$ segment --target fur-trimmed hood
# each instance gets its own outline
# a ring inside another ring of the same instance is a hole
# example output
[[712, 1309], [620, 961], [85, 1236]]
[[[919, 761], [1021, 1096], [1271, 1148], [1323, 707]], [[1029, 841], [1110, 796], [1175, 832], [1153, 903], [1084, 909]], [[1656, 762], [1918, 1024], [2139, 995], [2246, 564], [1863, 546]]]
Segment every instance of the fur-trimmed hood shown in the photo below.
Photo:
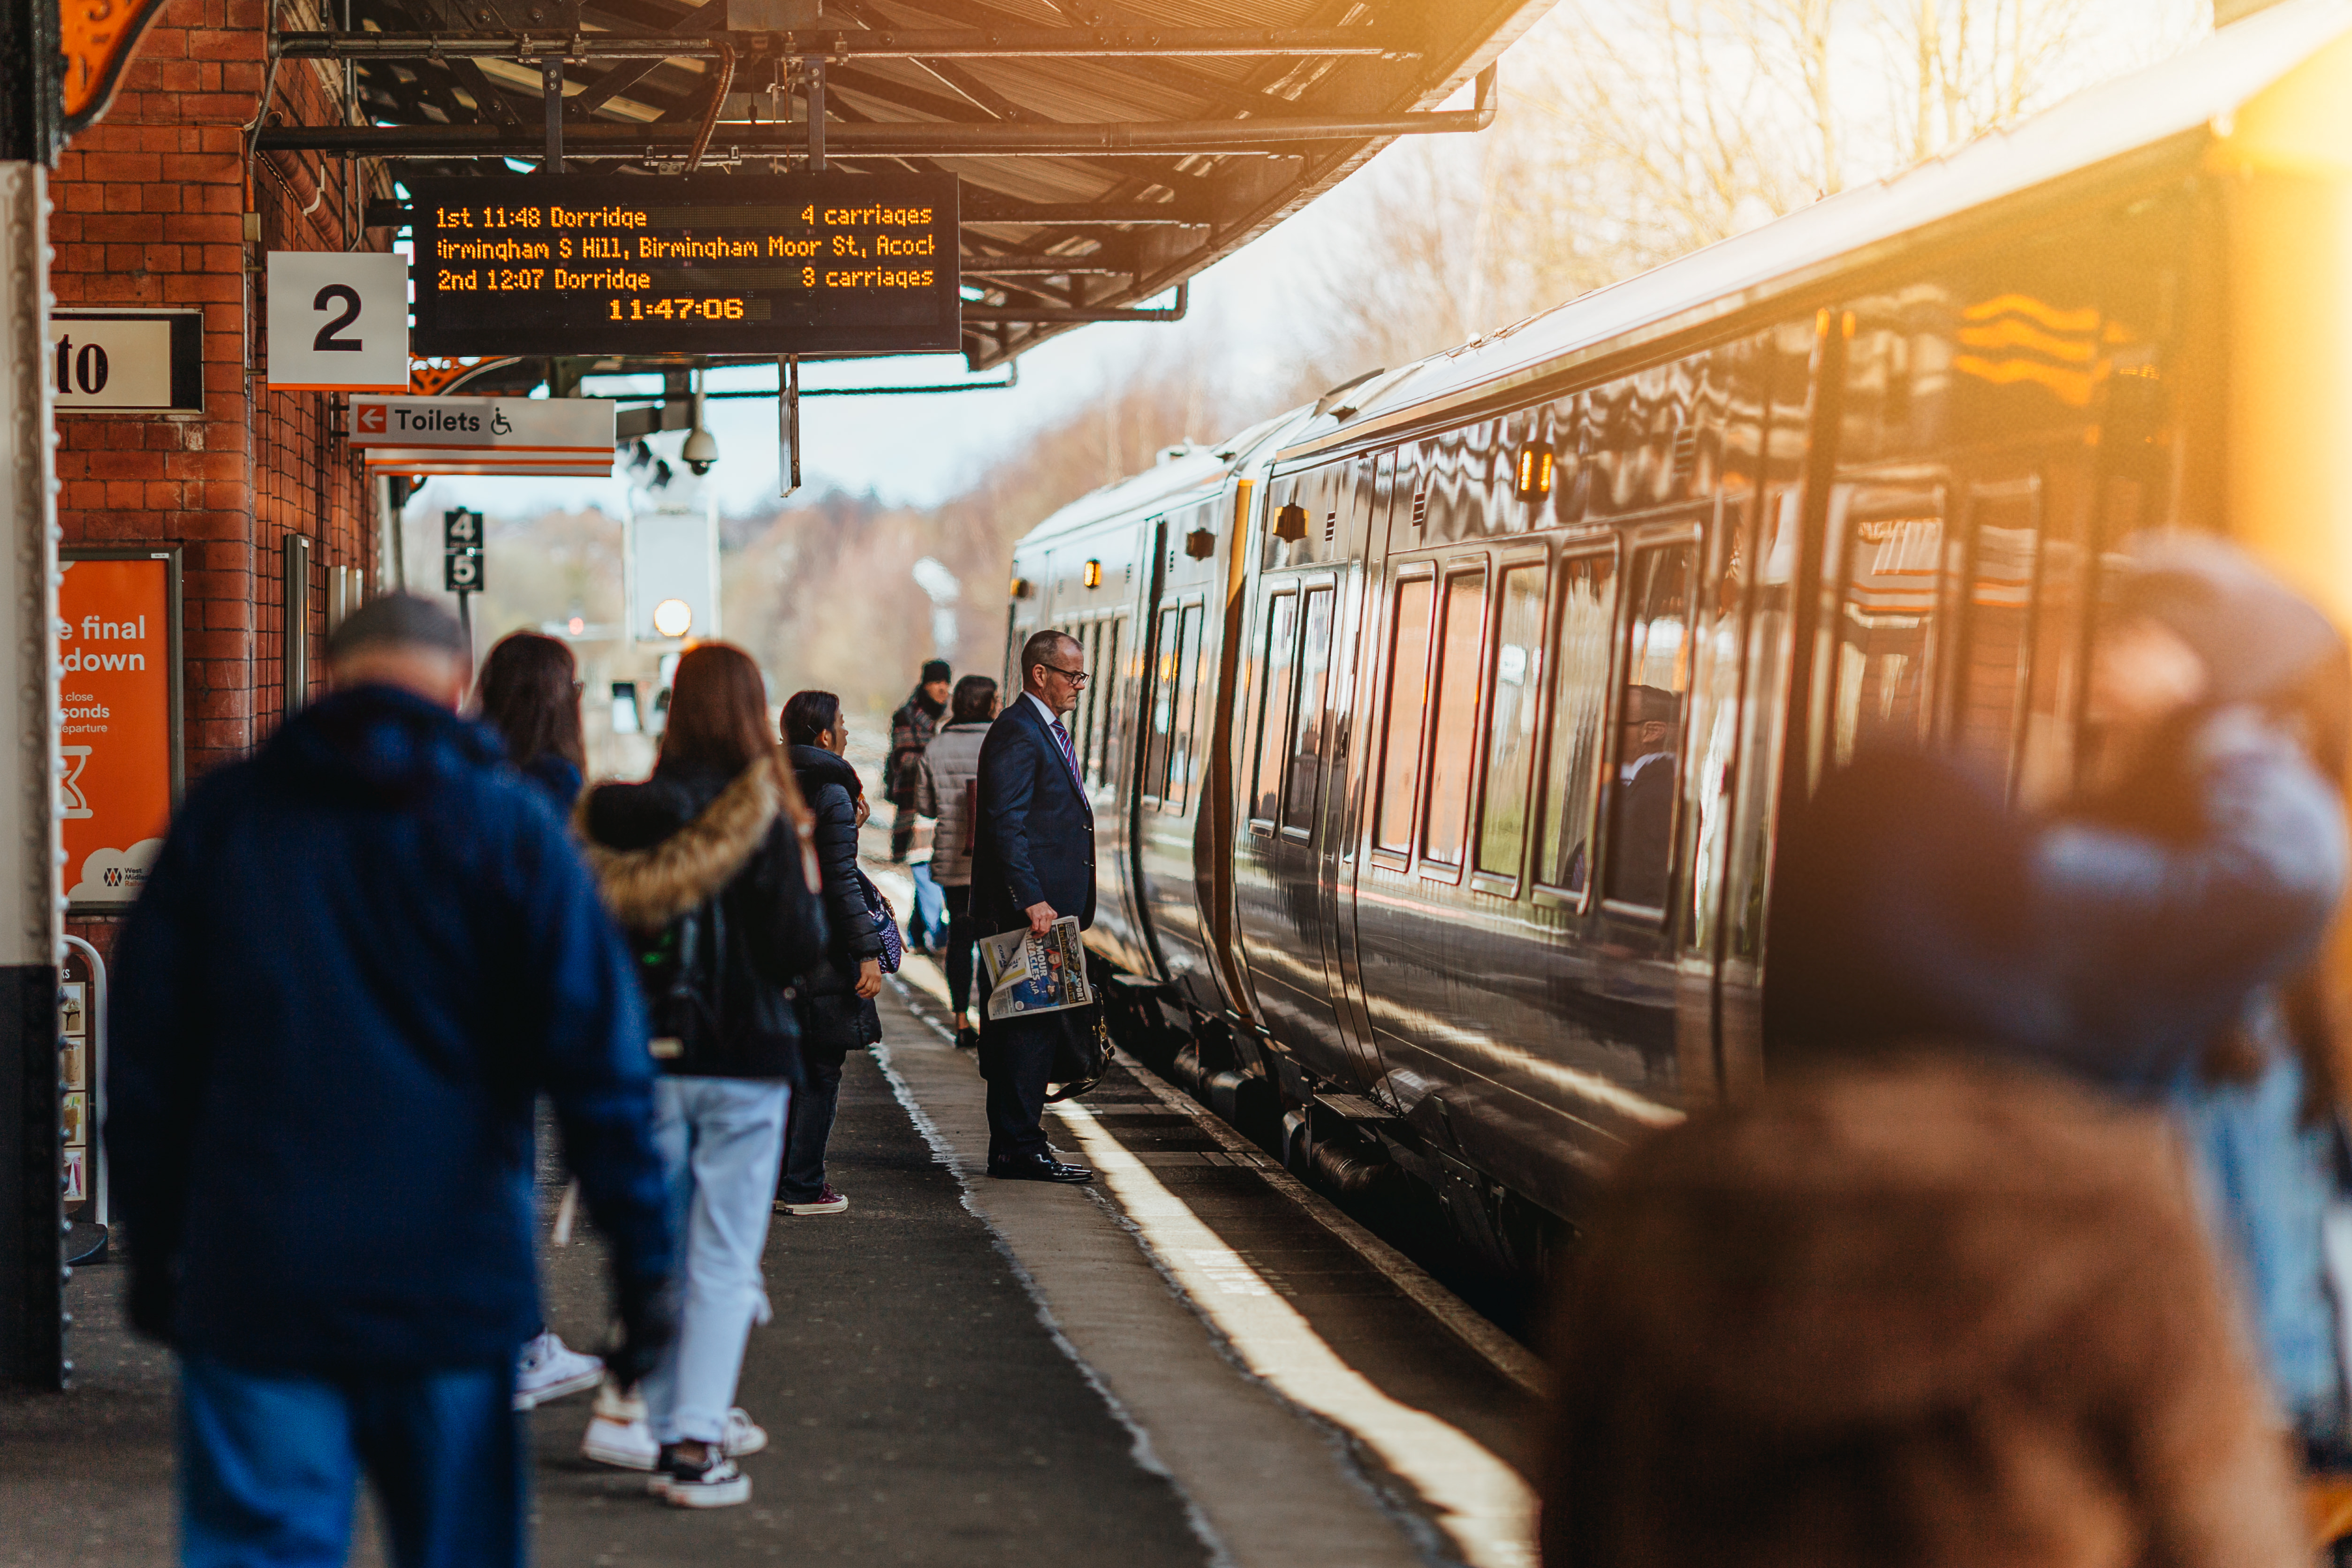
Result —
[[820, 875], [810, 834], [810, 814], [791, 769], [778, 754], [753, 762], [712, 794], [712, 779], [686, 770], [661, 772], [641, 784], [605, 784], [583, 796], [574, 812], [574, 826], [608, 910], [624, 927], [637, 932], [656, 931], [722, 890], [761, 846], [781, 814], [793, 822], [807, 886], [817, 886]]

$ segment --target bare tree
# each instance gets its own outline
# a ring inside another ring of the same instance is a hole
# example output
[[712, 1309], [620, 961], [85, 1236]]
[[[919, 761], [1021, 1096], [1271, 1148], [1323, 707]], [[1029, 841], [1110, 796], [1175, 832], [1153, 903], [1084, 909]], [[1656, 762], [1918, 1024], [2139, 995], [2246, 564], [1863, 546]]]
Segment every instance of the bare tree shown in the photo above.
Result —
[[1507, 59], [1504, 110], [1474, 151], [1423, 142], [1391, 150], [1351, 192], [1354, 242], [1335, 246], [1301, 313], [1321, 329], [1318, 360], [1332, 371], [1415, 358], [1733, 235], [1859, 180], [1877, 179], [2018, 119], [2074, 89], [2178, 49], [2209, 22], [2203, 0], [1570, 0]]

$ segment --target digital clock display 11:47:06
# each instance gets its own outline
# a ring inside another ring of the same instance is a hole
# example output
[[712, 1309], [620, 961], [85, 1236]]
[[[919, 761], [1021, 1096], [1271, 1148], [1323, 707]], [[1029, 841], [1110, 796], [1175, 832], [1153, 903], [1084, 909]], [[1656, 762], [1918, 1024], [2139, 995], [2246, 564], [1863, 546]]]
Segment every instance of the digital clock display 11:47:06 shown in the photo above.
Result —
[[540, 175], [414, 179], [415, 352], [432, 355], [717, 352], [734, 354], [952, 351], [961, 347], [957, 180], [945, 174], [824, 174], [810, 175]]

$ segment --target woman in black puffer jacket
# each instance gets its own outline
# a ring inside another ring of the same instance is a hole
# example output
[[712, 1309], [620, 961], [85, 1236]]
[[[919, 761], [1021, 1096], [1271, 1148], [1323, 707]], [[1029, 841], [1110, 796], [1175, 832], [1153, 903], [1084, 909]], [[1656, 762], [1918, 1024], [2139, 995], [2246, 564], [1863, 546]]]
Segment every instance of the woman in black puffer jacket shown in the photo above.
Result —
[[796, 995], [806, 974], [824, 967], [830, 946], [805, 804], [767, 732], [764, 683], [749, 656], [727, 643], [700, 643], [677, 665], [667, 727], [653, 776], [640, 784], [604, 784], [581, 799], [574, 820], [608, 908], [632, 938], [651, 1023], [650, 1052], [664, 1074], [656, 1085], [655, 1134], [684, 1230], [671, 1298], [679, 1312], [680, 1331], [643, 1384], [647, 1421], [602, 1402], [582, 1447], [586, 1457], [623, 1468], [653, 1469], [656, 1494], [678, 1506], [709, 1507], [746, 1500], [751, 1486], [732, 1459], [764, 1446], [767, 1437], [733, 1402], [748, 1332], [768, 1313], [761, 1261], [770, 1211], [759, 1206], [769, 1195], [803, 1061]]
[[881, 988], [883, 939], [866, 893], [869, 885], [857, 864], [857, 834], [867, 810], [858, 775], [844, 758], [847, 732], [837, 695], [807, 690], [793, 695], [784, 706], [782, 727], [793, 768], [814, 818], [814, 840], [822, 873], [822, 893], [832, 935], [829, 961], [811, 972], [800, 1006], [803, 1082], [793, 1098], [775, 1206], [792, 1216], [838, 1213], [848, 1204], [824, 1179], [824, 1155], [835, 1113], [841, 1073], [847, 1051], [872, 1045], [881, 1039], [875, 997]]

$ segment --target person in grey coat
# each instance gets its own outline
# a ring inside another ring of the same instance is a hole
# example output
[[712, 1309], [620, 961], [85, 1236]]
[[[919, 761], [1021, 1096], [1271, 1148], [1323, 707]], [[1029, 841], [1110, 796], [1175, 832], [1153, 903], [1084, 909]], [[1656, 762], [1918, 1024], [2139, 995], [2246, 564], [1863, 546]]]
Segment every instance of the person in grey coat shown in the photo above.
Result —
[[781, 725], [792, 766], [815, 821], [813, 838], [822, 873], [822, 892], [832, 936], [830, 959], [810, 974], [800, 1004], [804, 1078], [793, 1103], [778, 1185], [777, 1208], [794, 1217], [840, 1213], [849, 1202], [825, 1180], [824, 1155], [836, 1110], [841, 1075], [847, 1052], [877, 1043], [882, 1036], [874, 998], [881, 989], [883, 941], [876, 910], [880, 902], [857, 865], [857, 834], [869, 810], [856, 769], [844, 758], [848, 731], [836, 695], [803, 690], [785, 703]]
[[980, 753], [998, 708], [996, 681], [984, 675], [968, 675], [957, 683], [951, 701], [950, 720], [926, 747], [918, 784], [917, 803], [920, 814], [936, 820], [931, 873], [945, 894], [949, 923], [943, 963], [957, 1025], [957, 1046], [967, 1049], [976, 1047], [979, 1034], [970, 1017], [976, 934], [971, 914], [971, 857]]

